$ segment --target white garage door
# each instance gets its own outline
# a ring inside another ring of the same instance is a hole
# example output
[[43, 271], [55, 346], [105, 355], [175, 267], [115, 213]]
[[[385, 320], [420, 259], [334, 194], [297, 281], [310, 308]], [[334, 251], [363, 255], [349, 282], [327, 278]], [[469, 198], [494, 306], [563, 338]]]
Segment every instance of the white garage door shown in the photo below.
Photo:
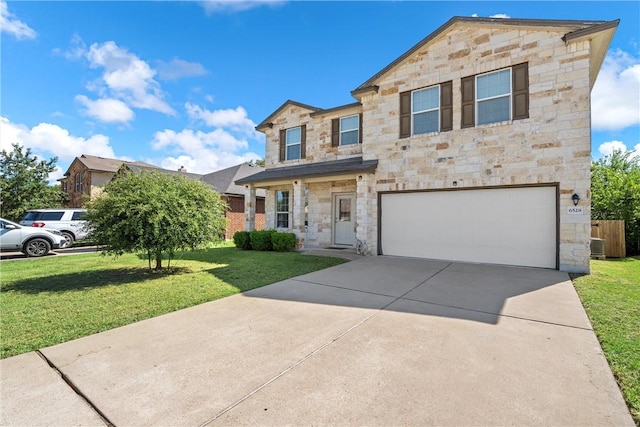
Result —
[[381, 195], [381, 247], [383, 255], [391, 255], [499, 264], [552, 268], [556, 268], [557, 238], [557, 225], [556, 187], [526, 187], [518, 188], [482, 189], [427, 192], [389, 193]]

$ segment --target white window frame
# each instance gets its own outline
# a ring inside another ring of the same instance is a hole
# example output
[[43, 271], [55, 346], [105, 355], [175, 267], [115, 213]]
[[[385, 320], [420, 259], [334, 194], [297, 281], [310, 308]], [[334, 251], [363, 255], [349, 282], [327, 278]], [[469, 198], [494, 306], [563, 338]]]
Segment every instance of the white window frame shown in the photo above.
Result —
[[[499, 123], [503, 121], [511, 121], [513, 116], [513, 108], [512, 104], [513, 94], [513, 81], [512, 83], [513, 76], [512, 67], [511, 67], [480, 74], [475, 76], [475, 120], [476, 126], [481, 125], [479, 126], [495, 123]], [[479, 86], [478, 83], [478, 79], [482, 77], [506, 71], [508, 70], [509, 82], [509, 88], [508, 93], [492, 96], [480, 99], [478, 95]], [[480, 102], [501, 98], [508, 98], [509, 112], [509, 117], [505, 120], [496, 121], [484, 123], [479, 123], [480, 106]]]
[[[440, 84], [431, 86], [415, 90], [411, 92], [411, 135], [422, 135], [435, 132], [440, 132], [441, 126], [441, 116], [440, 112], [441, 106], [441, 92]], [[433, 89], [437, 89], [438, 95], [437, 97], [438, 101], [438, 106], [435, 108], [428, 109], [414, 112], [414, 95], [415, 93]], [[431, 112], [435, 112], [433, 111], [437, 111], [438, 123], [436, 131], [431, 131], [420, 133], [415, 132], [415, 115]]]
[[[275, 209], [276, 213], [275, 220], [275, 227], [278, 229], [291, 229], [290, 214], [290, 194], [291, 194], [289, 190], [276, 190], [275, 197]], [[286, 193], [287, 206], [287, 210], [283, 211], [279, 210], [279, 199], [278, 195]], [[279, 223], [278, 219], [279, 215], [286, 215], [287, 226], [283, 227], [279, 226]]]
[[[286, 129], [285, 134], [285, 160], [297, 160], [301, 159], [302, 129], [301, 125], [290, 129]], [[291, 144], [289, 135], [291, 130], [292, 131], [298, 129], [299, 129], [300, 133], [300, 139], [297, 143]], [[294, 158], [289, 158], [289, 148], [295, 146], [299, 146], [299, 152], [298, 157]]]
[[[356, 145], [360, 139], [360, 118], [359, 114], [355, 114], [339, 118], [340, 128], [340, 146], [352, 145]], [[343, 144], [343, 134], [349, 132], [353, 132], [355, 131], [357, 135], [355, 142], [347, 144]], [[356, 117], [357, 121], [356, 127], [352, 129], [343, 129], [343, 120], [347, 119]]]

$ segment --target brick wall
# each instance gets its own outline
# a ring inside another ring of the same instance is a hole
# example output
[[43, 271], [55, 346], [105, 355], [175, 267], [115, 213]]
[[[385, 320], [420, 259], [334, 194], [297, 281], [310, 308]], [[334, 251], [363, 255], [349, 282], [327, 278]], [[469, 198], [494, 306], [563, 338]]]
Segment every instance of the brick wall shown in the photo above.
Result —
[[[233, 238], [234, 233], [238, 231], [244, 231], [244, 223], [245, 219], [244, 214], [244, 196], [224, 196], [223, 199], [229, 205], [229, 209], [226, 213], [226, 227], [225, 238], [229, 240]], [[265, 203], [263, 198], [257, 199], [256, 206], [257, 212], [255, 218], [255, 224], [256, 230], [263, 230], [265, 227]]]

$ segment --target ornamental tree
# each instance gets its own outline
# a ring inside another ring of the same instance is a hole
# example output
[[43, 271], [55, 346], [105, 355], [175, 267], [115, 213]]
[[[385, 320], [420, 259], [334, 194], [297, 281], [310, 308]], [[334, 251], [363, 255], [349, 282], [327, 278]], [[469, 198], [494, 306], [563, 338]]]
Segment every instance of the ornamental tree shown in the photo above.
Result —
[[48, 177], [56, 168], [57, 157], [46, 160], [39, 160], [29, 148], [25, 149], [15, 142], [10, 153], [3, 149], [0, 153], [0, 194], [2, 199], [1, 210], [4, 218], [14, 221], [20, 221], [28, 209], [49, 208], [61, 206], [64, 195], [58, 186], [48, 186]]
[[221, 240], [224, 235], [226, 222], [224, 214], [227, 206], [218, 193], [214, 191], [205, 183], [177, 174], [168, 174], [155, 171], [144, 171], [139, 174], [121, 170], [100, 195], [89, 202], [86, 218], [91, 230], [91, 237], [99, 244], [104, 246], [103, 253], [117, 256], [126, 253], [146, 253], [151, 269], [151, 259], [155, 260], [155, 270], [162, 269], [163, 254], [168, 257], [168, 267], [177, 250], [195, 249], [209, 243]]

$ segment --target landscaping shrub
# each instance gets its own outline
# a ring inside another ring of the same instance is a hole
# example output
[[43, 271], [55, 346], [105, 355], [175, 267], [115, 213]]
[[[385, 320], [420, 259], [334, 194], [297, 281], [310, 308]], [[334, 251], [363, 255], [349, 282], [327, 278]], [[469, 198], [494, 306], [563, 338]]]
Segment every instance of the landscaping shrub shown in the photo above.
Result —
[[285, 252], [290, 251], [294, 249], [296, 244], [296, 235], [293, 233], [279, 233], [281, 232], [272, 234], [272, 245], [274, 251]]
[[252, 249], [250, 236], [250, 232], [244, 231], [236, 231], [233, 236], [233, 240], [236, 247], [243, 250], [250, 250]]
[[273, 250], [272, 241], [272, 234], [276, 233], [276, 230], [256, 230], [250, 232], [250, 243], [253, 250], [262, 251], [269, 251]]

